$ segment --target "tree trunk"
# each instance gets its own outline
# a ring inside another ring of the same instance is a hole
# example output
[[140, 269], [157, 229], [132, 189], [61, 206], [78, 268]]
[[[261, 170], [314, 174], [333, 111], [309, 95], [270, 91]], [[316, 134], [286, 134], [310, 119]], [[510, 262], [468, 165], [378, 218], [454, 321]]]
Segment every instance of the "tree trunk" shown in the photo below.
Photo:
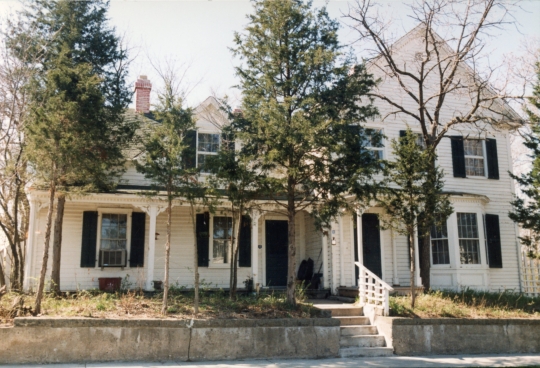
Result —
[[[431, 241], [429, 236], [423, 236], [421, 244], [419, 242], [419, 246], [422, 250], [420, 260], [420, 274], [425, 292], [430, 290], [430, 272], [431, 262], [430, 255]], [[433, 183], [435, 182], [436, 172], [437, 168], [435, 159], [432, 159], [431, 168], [429, 171], [427, 180]], [[433, 218], [435, 215], [435, 211], [433, 203], [426, 203], [424, 214], [424, 216], [428, 216], [428, 218]], [[429, 229], [420, 229], [422, 234], [429, 234]]]
[[170, 192], [169, 190], [168, 195], [167, 222], [167, 236], [165, 248], [165, 267], [164, 271], [163, 294], [163, 300], [162, 311], [161, 311], [163, 315], [167, 314], [168, 304], [169, 279], [169, 272], [170, 252], [171, 234], [172, 212], [172, 201]]
[[56, 188], [56, 184], [54, 180], [50, 184], [50, 190], [49, 205], [47, 215], [44, 245], [42, 264], [39, 281], [34, 310], [34, 314], [37, 315], [41, 313], [41, 305], [44, 289], [45, 280], [49, 255], [49, 250], [52, 220], [53, 211], [55, 195]]
[[239, 242], [242, 223], [242, 215], [243, 211], [242, 207], [239, 208], [237, 219], [235, 215], [233, 230], [233, 239], [232, 246], [233, 244], [232, 255], [232, 263], [231, 268], [232, 272], [231, 277], [231, 283], [230, 300], [236, 300], [237, 296], [237, 286], [238, 262]]
[[192, 224], [194, 239], [194, 314], [197, 315], [199, 311], [199, 280], [198, 257], [197, 238], [196, 223], [196, 219], [195, 210], [193, 202], [190, 202], [190, 212], [192, 220]]
[[2, 264], [3, 263], [1, 258], [3, 257], [0, 254], [0, 288], [1, 288], [6, 285], [5, 276]]
[[30, 205], [26, 193], [23, 193], [21, 201], [23, 205], [24, 210], [22, 218], [21, 230], [21, 234], [24, 234], [24, 241], [19, 240], [19, 248], [20, 258], [21, 262], [19, 272], [19, 285], [21, 285], [21, 289], [24, 284], [25, 264], [27, 253], [26, 255], [28, 237], [29, 225], [29, 221]]
[[232, 234], [231, 245], [230, 249], [231, 255], [230, 272], [229, 287], [229, 297], [232, 301], [233, 299], [233, 291], [234, 269], [234, 240], [236, 232], [235, 233], [236, 215], [234, 208], [231, 204], [232, 220], [232, 225], [233, 229]]
[[416, 293], [415, 286], [415, 272], [416, 268], [415, 263], [415, 258], [414, 233], [414, 228], [413, 230], [409, 230], [409, 240], [410, 262], [410, 274], [411, 296], [411, 308], [414, 308], [415, 304]]
[[287, 302], [292, 305], [296, 306], [296, 255], [295, 230], [295, 210], [294, 197], [289, 196], [288, 203], [288, 262], [287, 285]]
[[63, 220], [65, 204], [65, 194], [61, 193], [58, 197], [57, 202], [56, 219], [55, 217], [54, 229], [53, 244], [52, 249], [53, 253], [52, 258], [53, 258], [51, 275], [52, 290], [58, 295], [60, 292], [60, 272], [61, 256], [62, 236]]

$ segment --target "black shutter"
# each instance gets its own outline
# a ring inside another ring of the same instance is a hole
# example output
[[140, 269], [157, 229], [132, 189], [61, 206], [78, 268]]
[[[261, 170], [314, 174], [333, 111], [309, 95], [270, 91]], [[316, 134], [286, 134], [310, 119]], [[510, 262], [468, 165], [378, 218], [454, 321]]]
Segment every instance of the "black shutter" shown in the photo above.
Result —
[[192, 131], [188, 131], [183, 141], [189, 146], [183, 151], [183, 162], [186, 168], [196, 168], [196, 149], [197, 135], [197, 131], [193, 130]]
[[208, 267], [209, 263], [209, 225], [210, 217], [208, 212], [196, 215], [196, 224], [197, 242], [198, 264], [199, 267]]
[[350, 142], [349, 143], [359, 151], [361, 148], [360, 131], [361, 127], [357, 125], [349, 125], [348, 124], [347, 129], [350, 135], [348, 138], [350, 138]]
[[96, 256], [98, 217], [98, 212], [94, 211], [84, 211], [83, 214], [82, 239], [81, 254], [81, 259], [80, 266], [83, 268], [95, 268]]
[[489, 268], [502, 268], [502, 262], [501, 241], [500, 236], [499, 217], [498, 215], [486, 214], [485, 217], [486, 236], [487, 238], [488, 252]]
[[145, 234], [146, 214], [141, 212], [132, 212], [131, 236], [130, 259], [130, 267], [144, 267], [144, 258], [145, 238]]
[[486, 145], [487, 166], [488, 168], [488, 179], [499, 179], [498, 157], [497, 152], [497, 145], [495, 139], [486, 139], [485, 145]]
[[450, 136], [451, 141], [452, 157], [453, 167], [453, 171], [454, 177], [460, 177], [464, 178], [466, 177], [464, 149], [463, 138], [462, 136]]
[[251, 267], [251, 220], [249, 216], [242, 216], [239, 240], [239, 267]]

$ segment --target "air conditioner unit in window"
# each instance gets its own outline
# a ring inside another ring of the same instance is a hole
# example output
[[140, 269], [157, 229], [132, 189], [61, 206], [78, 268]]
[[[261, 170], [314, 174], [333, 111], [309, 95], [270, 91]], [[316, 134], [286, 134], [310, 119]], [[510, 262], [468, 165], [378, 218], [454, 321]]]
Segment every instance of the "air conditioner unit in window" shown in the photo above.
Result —
[[126, 250], [100, 250], [100, 263], [101, 267], [126, 267]]

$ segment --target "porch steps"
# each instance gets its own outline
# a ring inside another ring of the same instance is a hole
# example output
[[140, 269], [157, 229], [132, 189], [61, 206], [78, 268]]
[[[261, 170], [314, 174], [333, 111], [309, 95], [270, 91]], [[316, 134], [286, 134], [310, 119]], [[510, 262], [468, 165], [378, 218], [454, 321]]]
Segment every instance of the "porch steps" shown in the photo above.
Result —
[[376, 326], [371, 325], [368, 317], [363, 316], [363, 308], [344, 305], [329, 306], [324, 307], [325, 310], [329, 310], [333, 318], [339, 319], [341, 323], [340, 352], [340, 357], [365, 357], [388, 356], [393, 355], [393, 348], [387, 347], [384, 336], [380, 335]]

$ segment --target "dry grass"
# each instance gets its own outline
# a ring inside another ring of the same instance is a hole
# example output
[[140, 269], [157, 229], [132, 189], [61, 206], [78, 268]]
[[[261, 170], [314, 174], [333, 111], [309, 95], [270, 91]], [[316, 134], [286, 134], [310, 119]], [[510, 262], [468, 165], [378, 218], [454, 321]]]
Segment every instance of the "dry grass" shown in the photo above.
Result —
[[[168, 311], [166, 317], [160, 313], [162, 304], [162, 293], [149, 296], [132, 291], [112, 293], [96, 291], [82, 291], [75, 293], [67, 293], [59, 297], [51, 295], [46, 295], [42, 303], [42, 315], [47, 316], [108, 318], [165, 318], [188, 319], [194, 318], [207, 319], [282, 318], [311, 318], [320, 316], [319, 312], [310, 305], [301, 303], [294, 307], [287, 304], [285, 296], [281, 293], [262, 295], [258, 298], [252, 295], [240, 295], [236, 301], [228, 300], [228, 294], [222, 291], [201, 291], [200, 312], [197, 316], [193, 314], [193, 293], [172, 288], [169, 294]], [[24, 295], [24, 310], [13, 310], [12, 306], [15, 300], [22, 295], [8, 292], [0, 302], [0, 326], [12, 325], [14, 316], [31, 315], [31, 307], [36, 299], [31, 295]]]
[[409, 296], [393, 296], [390, 301], [391, 315], [403, 317], [428, 318], [540, 318], [540, 298], [531, 298], [518, 293], [508, 292], [495, 293], [470, 290], [460, 292], [448, 291], [432, 291], [417, 296], [415, 308], [411, 309]]

